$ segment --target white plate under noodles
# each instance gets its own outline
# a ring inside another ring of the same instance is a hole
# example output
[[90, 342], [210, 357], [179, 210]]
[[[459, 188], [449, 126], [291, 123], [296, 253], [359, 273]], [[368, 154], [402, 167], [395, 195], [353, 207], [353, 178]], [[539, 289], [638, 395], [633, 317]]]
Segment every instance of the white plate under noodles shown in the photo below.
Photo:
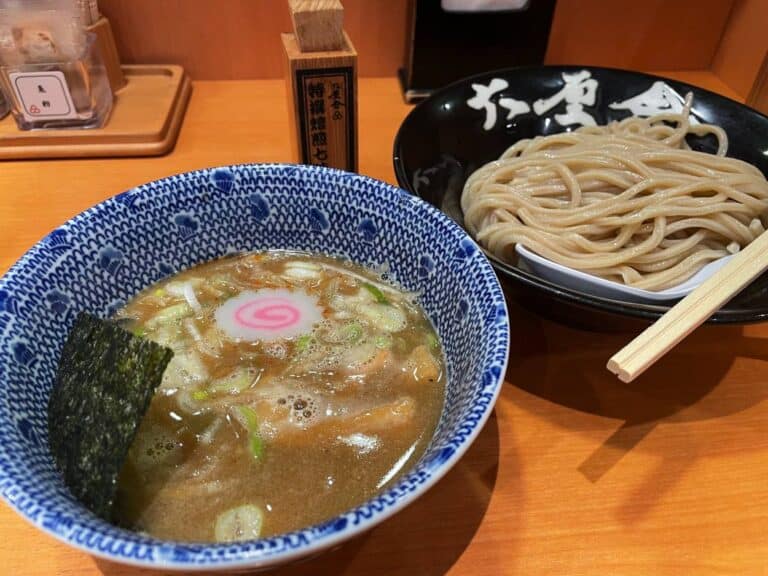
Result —
[[683, 298], [720, 269], [730, 260], [732, 256], [727, 256], [709, 263], [685, 281], [678, 285], [658, 291], [653, 291], [641, 289], [615, 282], [558, 264], [535, 253], [518, 244], [515, 249], [519, 257], [532, 272], [541, 278], [564, 287], [602, 297], [632, 302], [645, 303], [660, 302], [676, 300]]

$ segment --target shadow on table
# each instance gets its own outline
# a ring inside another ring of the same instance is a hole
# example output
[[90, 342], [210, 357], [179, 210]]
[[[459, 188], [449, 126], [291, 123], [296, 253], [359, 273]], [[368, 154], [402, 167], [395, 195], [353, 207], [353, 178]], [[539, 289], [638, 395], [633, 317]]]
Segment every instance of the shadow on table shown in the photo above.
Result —
[[[325, 574], [370, 576], [395, 574], [444, 575], [461, 555], [474, 536], [486, 512], [496, 482], [499, 454], [499, 433], [496, 418], [492, 415], [488, 423], [465, 455], [450, 472], [421, 498], [408, 507], [369, 532], [331, 551], [312, 559], [265, 573], [269, 576], [296, 576], [304, 574]], [[157, 576], [176, 573], [137, 569], [95, 559], [98, 569], [106, 576]]]
[[[649, 494], [655, 494], [657, 500], [680, 479], [687, 469], [701, 456], [711, 457], [720, 452], [749, 450], [751, 446], [739, 446], [723, 441], [720, 435], [730, 427], [761, 426], [759, 419], [751, 423], [739, 418], [735, 424], [726, 420], [694, 437], [686, 437], [675, 431], [675, 424], [722, 418], [747, 410], [768, 397], [768, 384], [755, 378], [724, 377], [733, 369], [737, 357], [768, 360], [768, 339], [745, 336], [741, 326], [702, 326], [632, 383], [623, 383], [605, 368], [607, 360], [631, 339], [633, 335], [588, 333], [552, 323], [513, 305], [510, 312], [515, 327], [506, 381], [535, 396], [564, 407], [624, 421], [622, 425], [591, 455], [577, 467], [590, 482], [596, 483], [660, 424], [666, 425], [656, 433], [665, 433], [669, 439], [659, 451], [660, 462], [656, 469], [643, 480], [632, 498], [618, 512], [621, 519], [629, 523], [639, 522], [648, 510], [639, 510], [635, 501], [647, 500]], [[557, 418], [557, 412], [547, 410], [538, 414], [549, 419]], [[523, 408], [542, 411], [541, 403], [530, 402]]]

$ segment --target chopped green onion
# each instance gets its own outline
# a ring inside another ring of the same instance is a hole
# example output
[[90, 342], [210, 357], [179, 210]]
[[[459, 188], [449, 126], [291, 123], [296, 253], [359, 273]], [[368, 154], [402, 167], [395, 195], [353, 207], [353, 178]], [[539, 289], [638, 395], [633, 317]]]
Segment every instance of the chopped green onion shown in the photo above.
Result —
[[361, 324], [357, 322], [351, 322], [341, 325], [337, 324], [332, 326], [327, 330], [321, 332], [320, 337], [324, 342], [332, 344], [353, 344], [358, 342], [363, 336], [363, 328]]
[[377, 303], [382, 304], [389, 304], [389, 301], [383, 293], [379, 288], [369, 283], [362, 283], [362, 285], [367, 291], [373, 295]]
[[260, 376], [260, 372], [247, 368], [240, 368], [222, 378], [217, 379], [208, 387], [208, 391], [215, 394], [219, 393], [224, 394], [238, 394], [251, 386]]
[[209, 398], [209, 393], [205, 390], [196, 390], [192, 392], [192, 398], [197, 401], [203, 401]]
[[353, 342], [357, 342], [363, 335], [363, 331], [362, 326], [358, 323], [355, 322], [345, 325], [342, 331], [345, 341]]
[[245, 421], [249, 433], [248, 440], [249, 449], [254, 459], [260, 459], [263, 454], [263, 441], [259, 431], [258, 418], [254, 410], [247, 406], [239, 406], [238, 409], [240, 414]]
[[304, 335], [296, 339], [296, 350], [300, 352], [304, 351], [311, 345], [312, 341], [312, 335]]
[[377, 335], [374, 341], [377, 348], [388, 349], [392, 347], [393, 341], [391, 337], [387, 335]]
[[260, 434], [256, 433], [251, 433], [249, 436], [249, 448], [252, 455], [257, 460], [261, 458], [263, 454], [263, 442]]
[[251, 430], [259, 426], [259, 420], [254, 409], [249, 406], [238, 406], [237, 409], [240, 414], [245, 422], [245, 427]]
[[166, 292], [164, 289], [160, 288], [154, 291], [153, 295], [159, 298], [165, 296]]
[[258, 419], [256, 414], [254, 410], [248, 406], [242, 405], [237, 407], [239, 411], [245, 421], [246, 427], [250, 430], [258, 427]]
[[433, 332], [429, 332], [426, 337], [427, 343], [431, 349], [439, 349], [440, 345], [439, 341], [437, 337]]
[[135, 336], [140, 337], [144, 337], [147, 333], [146, 329], [142, 326], [138, 326], [130, 330]]

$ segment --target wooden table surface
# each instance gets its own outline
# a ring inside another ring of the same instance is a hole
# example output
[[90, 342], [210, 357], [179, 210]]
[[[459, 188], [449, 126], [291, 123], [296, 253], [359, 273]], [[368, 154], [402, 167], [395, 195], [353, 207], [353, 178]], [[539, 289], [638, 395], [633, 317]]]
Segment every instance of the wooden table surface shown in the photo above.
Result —
[[[322, 557], [274, 574], [411, 575], [531, 575], [768, 574], [768, 330], [768, 326], [703, 327], [634, 383], [622, 384], [604, 369], [605, 360], [632, 336], [577, 332], [511, 306], [512, 344], [506, 381], [494, 415], [461, 462], [420, 501], [367, 534]], [[137, 159], [0, 162], [0, 274], [52, 228], [96, 202], [142, 182], [186, 170], [229, 163], [290, 160], [283, 82], [277, 81], [197, 83], [175, 152], [163, 158]], [[0, 574], [19, 575], [125, 576], [149, 573], [100, 561], [66, 547], [31, 527], [0, 503]], [[360, 82], [360, 172], [394, 183], [391, 156], [394, 134], [409, 108], [402, 103], [395, 79], [367, 79]], [[706, 72], [681, 72], [674, 76], [734, 97], [733, 91]]]

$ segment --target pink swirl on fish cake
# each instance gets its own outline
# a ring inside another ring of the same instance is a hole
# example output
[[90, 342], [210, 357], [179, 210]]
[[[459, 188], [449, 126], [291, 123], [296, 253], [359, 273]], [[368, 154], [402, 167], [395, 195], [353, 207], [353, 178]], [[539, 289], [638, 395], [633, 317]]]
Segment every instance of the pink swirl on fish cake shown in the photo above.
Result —
[[316, 297], [299, 290], [277, 289], [264, 289], [257, 291], [245, 291], [223, 303], [215, 312], [216, 324], [230, 338], [252, 341], [269, 341], [285, 338], [290, 338], [311, 332], [316, 324], [324, 318]]
[[251, 301], [239, 307], [235, 313], [235, 318], [241, 325], [262, 330], [279, 330], [293, 325], [301, 320], [301, 311], [287, 299], [279, 298], [264, 298], [258, 301]]

